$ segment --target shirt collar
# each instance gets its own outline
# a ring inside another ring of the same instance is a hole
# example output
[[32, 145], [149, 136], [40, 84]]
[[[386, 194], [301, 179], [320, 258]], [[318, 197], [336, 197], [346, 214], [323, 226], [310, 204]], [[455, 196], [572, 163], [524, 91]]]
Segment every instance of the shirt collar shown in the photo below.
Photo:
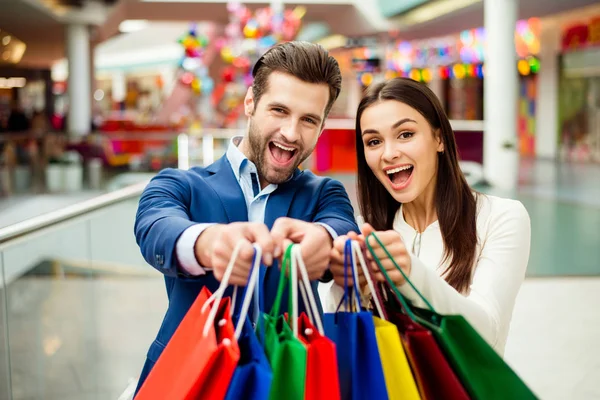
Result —
[[243, 153], [238, 147], [243, 137], [241, 136], [236, 136], [231, 139], [227, 151], [226, 156], [231, 166], [235, 176], [239, 182], [241, 174], [242, 169], [249, 161]]

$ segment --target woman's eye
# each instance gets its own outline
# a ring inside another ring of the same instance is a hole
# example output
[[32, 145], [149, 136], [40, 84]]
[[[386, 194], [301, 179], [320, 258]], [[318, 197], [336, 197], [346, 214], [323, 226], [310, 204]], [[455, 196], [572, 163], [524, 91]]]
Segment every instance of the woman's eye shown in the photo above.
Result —
[[372, 139], [367, 142], [367, 146], [370, 146], [368, 147], [374, 146], [380, 143], [381, 142], [377, 139]]
[[407, 139], [413, 136], [414, 134], [414, 132], [410, 132], [406, 131], [408, 132], [403, 132], [398, 136], [403, 139]]

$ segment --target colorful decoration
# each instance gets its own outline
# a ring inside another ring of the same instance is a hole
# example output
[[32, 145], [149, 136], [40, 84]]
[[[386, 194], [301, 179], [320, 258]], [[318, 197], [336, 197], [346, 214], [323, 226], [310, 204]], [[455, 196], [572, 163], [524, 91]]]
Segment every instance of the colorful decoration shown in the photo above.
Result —
[[257, 9], [253, 12], [246, 6], [236, 1], [231, 1], [226, 4], [229, 15], [229, 22], [225, 28], [224, 36], [215, 41], [215, 46], [222, 59], [228, 65], [220, 72], [220, 81], [216, 86], [211, 99], [221, 127], [235, 127], [239, 120], [244, 115], [243, 102], [248, 88], [252, 83], [251, 69], [261, 55], [271, 47], [280, 42], [293, 40], [297, 35], [301, 27], [301, 22], [306, 12], [306, 8], [301, 6], [285, 10], [281, 1], [272, 0], [270, 6]]
[[228, 2], [227, 7], [229, 14], [229, 22], [225, 30], [225, 37], [220, 39], [217, 44], [223, 59], [227, 64], [232, 64], [238, 69], [248, 71], [250, 67], [267, 49], [280, 42], [293, 40], [300, 30], [302, 17], [306, 14], [306, 8], [302, 6], [284, 10], [281, 3], [273, 1], [271, 7], [259, 8], [253, 13], [244, 5], [238, 2]]
[[179, 80], [183, 84], [192, 88], [193, 92], [197, 95], [203, 94], [209, 94], [213, 91], [214, 84], [208, 73], [204, 58], [206, 49], [209, 44], [208, 38], [204, 35], [198, 34], [196, 25], [192, 24], [189, 31], [177, 41], [184, 47], [184, 56], [180, 63], [181, 71]]
[[462, 31], [459, 36], [458, 49], [460, 60], [464, 63], [478, 64], [484, 61], [485, 43], [485, 32], [484, 28], [478, 28], [476, 29]]
[[599, 46], [600, 44], [600, 17], [596, 16], [588, 21], [582, 21], [581, 23], [570, 26], [563, 31], [562, 36], [562, 49], [565, 51], [588, 47]]
[[[482, 65], [485, 61], [485, 28], [480, 28], [462, 31], [460, 34], [420, 41], [397, 41], [386, 50], [386, 69], [396, 72], [399, 76], [411, 76], [423, 81], [427, 81], [436, 77], [447, 79], [451, 78], [462, 79], [468, 77], [483, 78], [483, 69]], [[515, 32], [515, 48], [519, 58], [524, 59], [519, 65], [519, 70], [522, 75], [539, 72], [539, 60], [535, 57], [540, 51], [540, 22], [536, 17], [531, 19], [518, 21]], [[431, 67], [431, 74], [422, 75], [422, 71]]]
[[521, 20], [517, 22], [515, 34], [515, 43], [517, 55], [522, 58], [532, 55], [538, 55], [540, 51], [540, 36], [541, 30], [539, 18], [532, 18], [527, 20]]
[[[537, 93], [537, 77], [534, 75], [529, 75], [520, 80], [519, 95], [518, 119], [517, 122], [518, 132], [519, 150], [521, 155], [531, 156], [535, 155], [535, 133], [536, 129], [535, 112]], [[529, 65], [528, 61], [522, 60], [525, 64]]]

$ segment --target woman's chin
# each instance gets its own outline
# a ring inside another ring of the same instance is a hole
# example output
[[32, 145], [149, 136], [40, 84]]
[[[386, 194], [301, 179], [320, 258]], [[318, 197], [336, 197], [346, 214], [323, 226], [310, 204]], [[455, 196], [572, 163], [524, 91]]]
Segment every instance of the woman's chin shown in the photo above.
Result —
[[414, 187], [415, 186], [411, 185], [402, 190], [398, 190], [392, 187], [389, 183], [386, 187], [386, 188], [390, 194], [397, 202], [402, 203], [409, 203], [415, 200], [418, 194], [419, 193], [415, 193]]
[[401, 193], [395, 192], [391, 193], [392, 197], [398, 202], [403, 204], [410, 203], [415, 200], [416, 196], [411, 193], [409, 191], [405, 193]]

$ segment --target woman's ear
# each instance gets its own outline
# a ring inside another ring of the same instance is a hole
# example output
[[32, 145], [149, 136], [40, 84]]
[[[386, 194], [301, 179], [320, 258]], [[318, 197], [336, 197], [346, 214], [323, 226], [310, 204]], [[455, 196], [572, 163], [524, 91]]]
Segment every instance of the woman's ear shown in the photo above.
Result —
[[442, 137], [441, 131], [439, 128], [435, 133], [436, 140], [438, 144], [437, 148], [437, 152], [442, 153], [444, 153], [444, 143]]

